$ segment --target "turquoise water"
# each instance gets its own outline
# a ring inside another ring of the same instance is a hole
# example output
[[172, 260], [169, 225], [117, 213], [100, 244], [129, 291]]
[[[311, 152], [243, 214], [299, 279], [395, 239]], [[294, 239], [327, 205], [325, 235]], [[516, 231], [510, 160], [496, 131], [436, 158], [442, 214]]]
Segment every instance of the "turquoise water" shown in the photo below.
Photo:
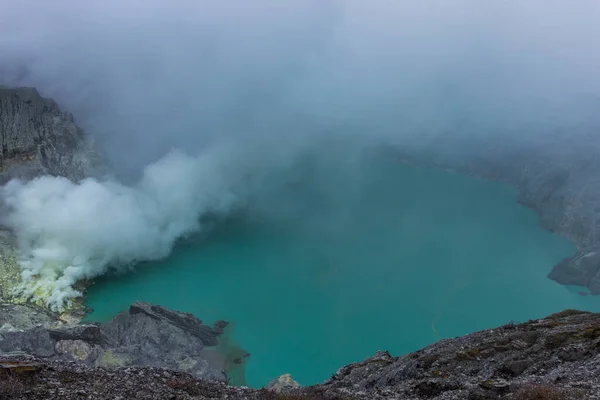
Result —
[[422, 169], [381, 160], [361, 167], [361, 176], [354, 179], [342, 176], [329, 180], [317, 174], [308, 190], [295, 181], [283, 190], [287, 196], [268, 203], [252, 217], [231, 220], [218, 226], [207, 238], [182, 242], [167, 260], [141, 265], [133, 274], [99, 280], [88, 292], [87, 304], [95, 310], [90, 319], [107, 320], [136, 300], [142, 300], [193, 313], [207, 323], [221, 318], [233, 322], [235, 340], [252, 354], [246, 365], [246, 385], [260, 386], [288, 371], [303, 385], [324, 381], [342, 365], [365, 358], [384, 348], [397, 355], [413, 351], [434, 341], [508, 323], [541, 317], [570, 307], [600, 311], [600, 298], [578, 294], [578, 289], [563, 287], [545, 277], [552, 265], [575, 250], [570, 242], [539, 227], [537, 214], [515, 202], [516, 190], [505, 185], [438, 170]]

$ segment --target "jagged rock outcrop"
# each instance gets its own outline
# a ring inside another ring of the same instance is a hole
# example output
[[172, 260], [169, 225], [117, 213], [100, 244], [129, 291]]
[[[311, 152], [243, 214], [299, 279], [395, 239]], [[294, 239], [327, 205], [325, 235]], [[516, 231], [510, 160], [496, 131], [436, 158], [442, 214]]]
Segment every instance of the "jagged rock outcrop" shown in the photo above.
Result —
[[580, 250], [572, 257], [567, 258], [563, 260], [553, 268], [548, 277], [562, 284], [569, 285], [574, 285], [587, 286], [592, 294], [600, 294], [600, 247], [594, 247], [589, 250]]
[[92, 366], [118, 367], [133, 366], [152, 366], [187, 372], [196, 378], [219, 381], [225, 381], [225, 356], [218, 353], [214, 348], [218, 343], [217, 337], [223, 332], [224, 322], [220, 321], [214, 329], [204, 324], [190, 314], [173, 311], [146, 303], [138, 302], [132, 305], [128, 311], [120, 313], [112, 320], [103, 324], [64, 324], [41, 311], [33, 310], [25, 306], [5, 305], [0, 307], [0, 352], [20, 352], [49, 359], [75, 361]]
[[0, 87], [0, 185], [13, 178], [29, 179], [46, 174], [65, 177], [77, 181], [91, 174], [101, 163], [101, 155], [95, 150], [92, 142], [75, 123], [71, 114], [61, 111], [53, 100], [41, 97], [35, 88], [12, 88]]
[[280, 376], [276, 379], [267, 384], [266, 389], [270, 390], [277, 393], [285, 393], [298, 388], [301, 386], [298, 382], [294, 380], [291, 374], [287, 373]]
[[[503, 399], [524, 400], [541, 399], [572, 400], [600, 398], [600, 314], [570, 310], [542, 319], [519, 324], [512, 324], [471, 334], [460, 338], [443, 340], [414, 353], [396, 358], [383, 351], [364, 361], [342, 367], [325, 383], [309, 387], [298, 387], [289, 384], [282, 393], [267, 389], [259, 390], [227, 386], [222, 382], [199, 380], [187, 373], [139, 366], [109, 368], [90, 365], [84, 361], [70, 362], [15, 355], [0, 354], [0, 397], [10, 399], [84, 398], [105, 399], [263, 399], [267, 400], [340, 399], [423, 399], [442, 400], [459, 399], [482, 400]], [[14, 393], [1, 392], [10, 385]]]

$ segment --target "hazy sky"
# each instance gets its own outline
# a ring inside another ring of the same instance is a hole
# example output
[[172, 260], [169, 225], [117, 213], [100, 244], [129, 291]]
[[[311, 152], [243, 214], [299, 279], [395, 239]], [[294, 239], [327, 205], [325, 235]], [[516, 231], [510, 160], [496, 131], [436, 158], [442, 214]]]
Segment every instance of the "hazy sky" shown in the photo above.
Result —
[[[600, 85], [600, 3], [595, 0], [491, 1], [315, 0], [289, 1], [267, 0], [242, 1], [76, 0], [7, 0], [0, 3], [0, 81], [13, 85], [34, 85], [74, 113], [78, 121], [105, 146], [121, 168], [138, 168], [173, 146], [194, 151], [216, 137], [263, 139], [287, 142], [329, 130], [351, 132], [368, 137], [384, 137], [403, 142], [439, 134], [507, 132], [511, 130], [542, 132], [574, 119], [587, 118], [590, 106], [597, 108]], [[126, 157], [118, 150], [127, 147]]]

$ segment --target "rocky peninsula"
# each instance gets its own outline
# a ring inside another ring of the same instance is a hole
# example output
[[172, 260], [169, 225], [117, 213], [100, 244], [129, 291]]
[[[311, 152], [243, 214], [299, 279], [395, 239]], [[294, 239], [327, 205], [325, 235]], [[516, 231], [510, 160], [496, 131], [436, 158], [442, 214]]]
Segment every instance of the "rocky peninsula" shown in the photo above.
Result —
[[[362, 362], [342, 367], [324, 384], [299, 389], [289, 377], [283, 377], [267, 391], [227, 386], [227, 367], [241, 362], [248, 354], [240, 349], [234, 353], [219, 352], [216, 347], [227, 323], [222, 321], [208, 327], [194, 316], [146, 303], [137, 303], [105, 324], [79, 323], [84, 309], [78, 303], [64, 315], [48, 312], [43, 304], [32, 304], [15, 294], [14, 288], [21, 281], [15, 239], [9, 231], [3, 230], [0, 239], [0, 398], [28, 399], [69, 398], [114, 399], [144, 398], [153, 399], [228, 398], [233, 399], [376, 399], [380, 398], [415, 399], [565, 399], [600, 398], [600, 315], [570, 311], [518, 325], [511, 324], [454, 339], [444, 340], [414, 353], [400, 357], [381, 352]], [[453, 157], [450, 150], [446, 156], [428, 160], [416, 152], [395, 153], [402, 161], [447, 168], [489, 179], [498, 179], [514, 185], [519, 191], [519, 201], [539, 212], [543, 226], [572, 240], [579, 248], [578, 253], [554, 267], [549, 276], [560, 283], [587, 286], [594, 295], [600, 292], [600, 212], [597, 201], [600, 196], [600, 161], [596, 149], [584, 143], [573, 144], [563, 137], [548, 143], [535, 143], [519, 148], [482, 144], [477, 158]], [[75, 181], [94, 174], [102, 166], [102, 158], [93, 143], [75, 123], [72, 115], [62, 111], [54, 101], [44, 98], [33, 88], [0, 88], [0, 136], [2, 143], [0, 162], [0, 180], [4, 183], [13, 178], [30, 179], [43, 174], [62, 176]]]

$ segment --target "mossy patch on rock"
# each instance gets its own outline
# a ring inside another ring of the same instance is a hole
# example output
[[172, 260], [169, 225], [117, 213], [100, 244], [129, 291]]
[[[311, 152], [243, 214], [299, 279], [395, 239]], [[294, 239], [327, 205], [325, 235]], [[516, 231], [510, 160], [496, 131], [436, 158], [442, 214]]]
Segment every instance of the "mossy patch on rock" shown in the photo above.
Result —
[[520, 389], [515, 393], [514, 398], [516, 400], [577, 400], [586, 398], [587, 393], [583, 389], [563, 388], [545, 384], [526, 385]]
[[27, 302], [27, 299], [15, 296], [16, 289], [22, 284], [21, 273], [21, 269], [18, 263], [17, 258], [18, 253], [13, 238], [6, 232], [0, 230], [0, 297], [3, 301], [15, 304], [22, 304]]
[[559, 348], [565, 345], [573, 338], [574, 334], [573, 332], [561, 332], [559, 333], [553, 334], [546, 337], [544, 344], [546, 348], [551, 350]]
[[121, 367], [129, 365], [131, 361], [128, 357], [120, 355], [111, 350], [105, 350], [99, 358], [97, 362], [98, 365], [108, 367]]
[[[51, 291], [47, 286], [39, 285], [35, 279], [29, 282], [24, 282], [22, 278], [22, 272], [18, 258], [18, 251], [14, 237], [9, 232], [0, 230], [0, 302], [7, 304], [28, 305], [41, 310], [49, 310], [47, 299], [50, 295]], [[54, 310], [54, 314], [58, 316], [63, 322], [72, 323], [78, 323], [87, 313], [87, 308], [83, 305], [84, 297], [77, 297], [79, 298], [70, 299], [60, 311]], [[73, 288], [83, 293], [91, 282], [85, 280], [77, 283]]]
[[478, 348], [473, 348], [457, 352], [456, 355], [456, 359], [463, 361], [472, 360], [478, 360], [480, 357], [481, 350]]
[[592, 326], [585, 329], [580, 332], [581, 337], [592, 340], [596, 339], [600, 337], [600, 326]]

